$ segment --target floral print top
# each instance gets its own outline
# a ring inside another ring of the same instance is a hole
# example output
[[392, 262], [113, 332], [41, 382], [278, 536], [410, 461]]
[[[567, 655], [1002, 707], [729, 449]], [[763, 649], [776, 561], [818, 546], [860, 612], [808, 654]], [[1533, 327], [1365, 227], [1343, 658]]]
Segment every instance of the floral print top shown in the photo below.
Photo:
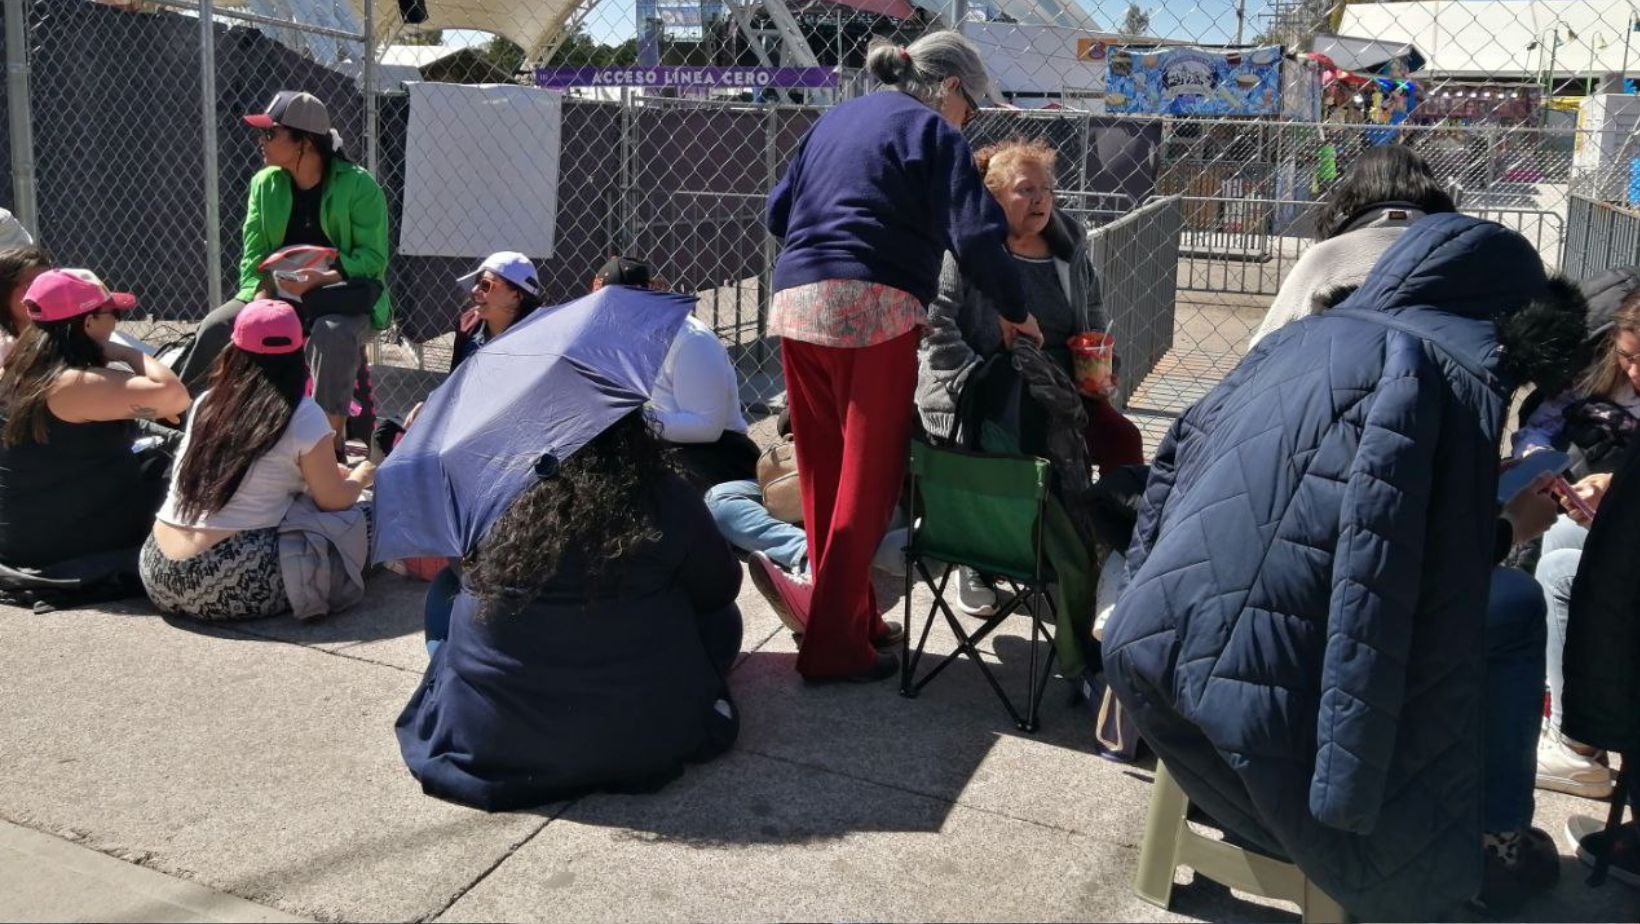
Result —
[[914, 295], [882, 284], [858, 280], [832, 279], [778, 291], [773, 297], [768, 329], [771, 335], [817, 345], [838, 348], [862, 348], [881, 344], [910, 332], [925, 322], [925, 307]]

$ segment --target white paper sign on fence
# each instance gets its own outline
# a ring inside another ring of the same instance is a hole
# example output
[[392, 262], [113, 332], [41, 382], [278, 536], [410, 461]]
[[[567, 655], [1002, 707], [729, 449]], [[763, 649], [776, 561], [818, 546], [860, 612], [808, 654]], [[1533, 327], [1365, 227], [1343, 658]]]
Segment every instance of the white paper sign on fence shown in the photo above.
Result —
[[418, 256], [482, 257], [500, 250], [515, 250], [537, 259], [553, 255], [562, 132], [562, 93], [514, 85], [464, 85], [422, 82], [410, 84], [410, 110], [406, 146], [405, 187], [399, 253]]

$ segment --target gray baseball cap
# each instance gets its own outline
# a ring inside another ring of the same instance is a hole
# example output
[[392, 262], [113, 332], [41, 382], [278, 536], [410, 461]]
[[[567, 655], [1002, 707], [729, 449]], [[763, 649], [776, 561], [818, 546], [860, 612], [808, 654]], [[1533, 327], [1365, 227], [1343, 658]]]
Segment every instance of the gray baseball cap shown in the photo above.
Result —
[[284, 90], [276, 94], [263, 113], [244, 116], [244, 121], [253, 127], [267, 129], [278, 126], [322, 136], [329, 136], [331, 132], [331, 121], [324, 103], [311, 94], [300, 91]]

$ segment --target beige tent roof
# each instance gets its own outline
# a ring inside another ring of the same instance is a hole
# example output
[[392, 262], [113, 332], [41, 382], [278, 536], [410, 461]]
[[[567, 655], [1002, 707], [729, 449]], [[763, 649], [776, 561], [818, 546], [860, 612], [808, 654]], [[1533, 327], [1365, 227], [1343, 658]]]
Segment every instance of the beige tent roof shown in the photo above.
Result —
[[[429, 16], [427, 21], [417, 25], [418, 29], [475, 30], [501, 35], [529, 51], [539, 48], [556, 35], [564, 22], [581, 3], [595, 0], [425, 0]], [[237, 7], [277, 18], [351, 32], [360, 30], [364, 21], [364, 0], [347, 0], [345, 5], [329, 0], [214, 0], [217, 7]], [[392, 0], [374, 0], [377, 42], [386, 42], [398, 31], [400, 24], [398, 4]]]
[[[416, 28], [449, 30], [462, 29], [477, 30], [503, 36], [528, 51], [538, 49], [553, 37], [583, 0], [426, 0], [429, 19]], [[388, 0], [376, 0], [374, 6], [377, 18], [396, 26], [399, 15], [397, 4]], [[359, 19], [363, 20], [363, 3], [359, 0], [348, 0]]]

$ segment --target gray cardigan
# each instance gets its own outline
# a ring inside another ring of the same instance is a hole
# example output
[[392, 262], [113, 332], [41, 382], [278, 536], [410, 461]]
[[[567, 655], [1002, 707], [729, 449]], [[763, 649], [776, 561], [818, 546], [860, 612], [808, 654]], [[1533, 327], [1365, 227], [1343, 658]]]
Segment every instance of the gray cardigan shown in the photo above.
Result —
[[1306, 250], [1281, 284], [1272, 304], [1248, 343], [1249, 351], [1264, 337], [1290, 322], [1320, 312], [1322, 308], [1318, 300], [1337, 288], [1360, 286], [1378, 260], [1411, 224], [1427, 215], [1419, 209], [1398, 205], [1381, 205], [1363, 213], [1337, 236], [1314, 244]]
[[[937, 295], [928, 307], [927, 329], [920, 347], [916, 403], [925, 430], [934, 436], [953, 437], [958, 399], [968, 376], [982, 361], [1002, 349], [1000, 315], [992, 301], [964, 277], [953, 254], [945, 254]], [[1071, 306], [1081, 313], [1084, 330], [1105, 330], [1108, 326], [1099, 281], [1091, 260], [1086, 232], [1077, 221], [1056, 208], [1044, 233]]]

